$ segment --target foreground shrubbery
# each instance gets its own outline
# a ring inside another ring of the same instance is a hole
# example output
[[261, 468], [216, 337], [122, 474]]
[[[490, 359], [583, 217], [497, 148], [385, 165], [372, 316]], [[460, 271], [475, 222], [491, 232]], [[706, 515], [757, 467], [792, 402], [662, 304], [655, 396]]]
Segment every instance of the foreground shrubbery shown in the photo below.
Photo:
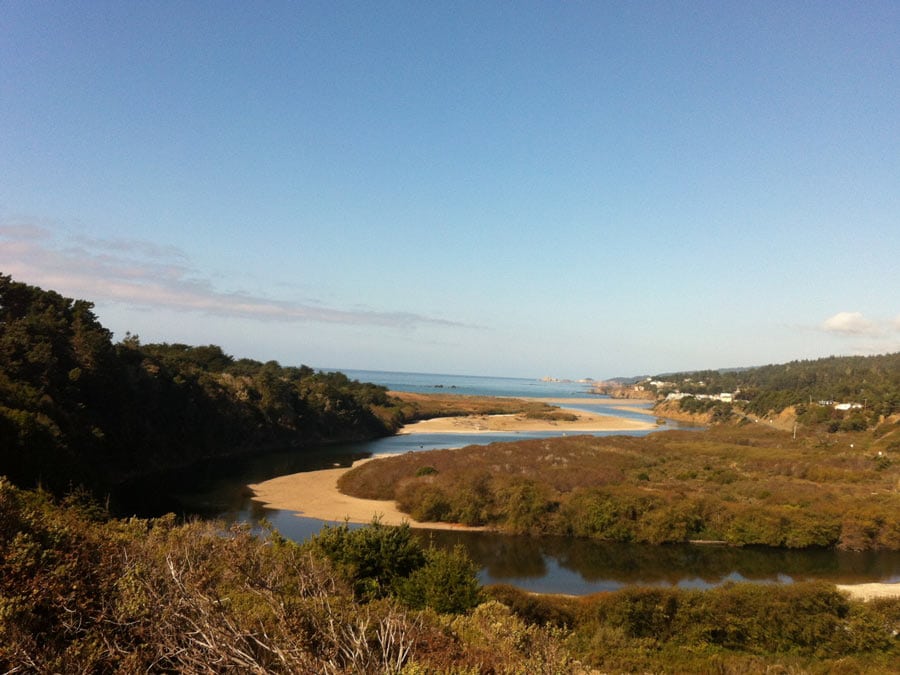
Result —
[[177, 524], [172, 517], [152, 520], [106, 520], [101, 510], [75, 496], [58, 506], [45, 494], [22, 491], [0, 479], [0, 672], [57, 672], [510, 673], [582, 673], [593, 667], [608, 672], [754, 672], [780, 666], [799, 672], [888, 672], [899, 656], [900, 601], [852, 602], [828, 585], [761, 586], [737, 585], [704, 592], [638, 588], [584, 599], [534, 596], [509, 587], [490, 588], [486, 599], [474, 580], [472, 565], [459, 553], [421, 549], [405, 527], [328, 528], [306, 545], [292, 544], [274, 533], [258, 538], [242, 527], [227, 529], [214, 523]]
[[751, 425], [710, 429], [705, 432], [663, 432], [641, 438], [588, 436], [534, 440], [403, 455], [361, 465], [341, 478], [340, 489], [355, 496], [394, 500], [416, 520], [458, 522], [471, 525], [487, 525], [509, 531], [572, 535], [612, 541], [659, 543], [700, 539], [724, 541], [736, 545], [763, 545], [794, 548], [817, 546], [858, 550], [880, 548], [900, 550], [900, 495], [896, 488], [900, 479], [899, 428], [893, 424], [875, 434], [799, 436]]
[[[466, 641], [492, 644], [492, 637], [478, 635], [491, 627], [460, 615], [481, 600], [472, 564], [458, 554], [421, 549], [406, 528], [331, 528], [307, 545], [293, 544], [274, 533], [258, 538], [243, 527], [224, 529], [220, 524], [200, 522], [178, 525], [172, 517], [150, 520], [105, 520], [100, 510], [75, 498], [57, 507], [46, 494], [22, 491], [0, 478], [0, 672], [272, 672], [301, 673], [467, 672], [511, 672], [527, 657], [518, 643], [501, 654]], [[400, 551], [406, 556], [394, 567], [392, 555]], [[535, 636], [546, 635], [545, 629], [531, 629]]]
[[488, 593], [529, 624], [572, 627], [566, 634], [566, 646], [580, 661], [606, 672], [711, 672], [734, 673], [767, 672], [867, 673], [896, 672], [896, 660], [900, 654], [900, 599], [887, 599], [865, 603], [850, 601], [828, 584], [813, 582], [783, 586], [732, 584], [704, 591], [638, 587], [582, 599], [527, 594], [507, 586], [492, 587]]

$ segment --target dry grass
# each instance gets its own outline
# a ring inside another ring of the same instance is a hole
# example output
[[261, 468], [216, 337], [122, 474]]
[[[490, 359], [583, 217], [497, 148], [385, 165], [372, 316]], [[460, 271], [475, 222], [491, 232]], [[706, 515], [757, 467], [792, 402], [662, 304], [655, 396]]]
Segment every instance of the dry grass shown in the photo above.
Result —
[[852, 435], [798, 436], [755, 425], [719, 428], [703, 432], [667, 431], [641, 438], [584, 436], [534, 440], [403, 455], [363, 465], [342, 477], [341, 490], [359, 497], [397, 500], [400, 507], [418, 519], [448, 520], [520, 531], [534, 531], [652, 542], [716, 539], [738, 544], [761, 544], [792, 547], [837, 546], [850, 549], [883, 548], [900, 549], [900, 490], [900, 452], [879, 450], [887, 443], [867, 433]]
[[453, 417], [474, 415], [522, 414], [532, 418], [543, 419], [558, 419], [560, 414], [567, 419], [568, 414], [560, 411], [558, 407], [546, 403], [516, 398], [448, 394], [400, 392], [389, 392], [390, 396], [398, 401], [404, 420], [408, 422], [439, 417]]

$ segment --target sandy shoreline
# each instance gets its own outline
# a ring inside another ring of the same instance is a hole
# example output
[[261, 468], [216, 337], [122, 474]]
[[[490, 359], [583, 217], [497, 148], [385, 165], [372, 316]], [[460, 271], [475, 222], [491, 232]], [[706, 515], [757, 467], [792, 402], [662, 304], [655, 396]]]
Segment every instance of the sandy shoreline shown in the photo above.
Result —
[[[271, 508], [293, 511], [302, 516], [334, 522], [368, 523], [377, 516], [384, 524], [395, 525], [406, 523], [413, 527], [436, 529], [482, 529], [442, 523], [416, 521], [397, 509], [394, 502], [362, 499], [343, 494], [337, 488], [337, 480], [350, 469], [346, 467], [281, 476], [261, 483], [247, 486], [254, 492], [254, 499]], [[564, 410], [578, 417], [574, 421], [530, 419], [521, 414], [487, 415], [435, 418], [404, 426], [398, 434], [432, 433], [475, 434], [489, 432], [504, 432], [508, 433], [542, 431], [585, 433], [599, 431], [645, 430], [656, 428], [655, 423], [627, 419], [609, 415], [600, 415], [574, 410]], [[573, 402], [573, 399], [547, 399], [548, 402]], [[593, 398], [584, 401], [596, 402]], [[369, 461], [373, 458], [354, 463]]]
[[[248, 487], [253, 491], [255, 500], [270, 508], [292, 511], [297, 515], [332, 522], [369, 523], [376, 517], [385, 525], [400, 525], [406, 523], [412, 527], [434, 529], [471, 530], [481, 530], [485, 528], [476, 528], [440, 522], [420, 522], [398, 509], [393, 501], [363, 499], [350, 496], [340, 492], [337, 486], [338, 479], [353, 467], [337, 468], [284, 475]], [[354, 462], [354, 467], [377, 458], [373, 457]]]
[[858, 584], [837, 584], [838, 591], [848, 592], [852, 599], [866, 601], [883, 598], [900, 598], [900, 583], [862, 583]]
[[577, 417], [575, 421], [532, 419], [520, 414], [486, 415], [474, 415], [458, 417], [442, 417], [425, 420], [406, 425], [399, 430], [398, 434], [439, 433], [475, 434], [490, 432], [539, 432], [546, 431], [565, 432], [632, 431], [653, 429], [657, 427], [654, 421], [641, 421], [608, 415], [595, 414], [572, 409], [561, 408], [561, 412], [570, 413]]

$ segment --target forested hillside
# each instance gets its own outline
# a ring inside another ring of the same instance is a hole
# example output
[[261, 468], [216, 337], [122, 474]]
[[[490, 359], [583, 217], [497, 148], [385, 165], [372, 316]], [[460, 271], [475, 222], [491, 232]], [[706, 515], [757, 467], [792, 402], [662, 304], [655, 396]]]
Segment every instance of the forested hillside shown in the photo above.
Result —
[[[900, 411], [900, 352], [873, 356], [849, 356], [793, 361], [789, 363], [742, 369], [693, 371], [660, 375], [647, 379], [657, 384], [643, 383], [645, 387], [652, 386], [660, 396], [675, 391], [691, 394], [718, 394], [722, 392], [733, 392], [745, 411], [758, 415], [780, 412], [790, 406], [798, 406], [797, 413], [801, 422], [816, 423], [853, 417], [856, 429], [876, 425], [880, 419]], [[835, 404], [852, 404], [848, 414], [833, 414]]]
[[71, 299], [0, 275], [0, 472], [22, 486], [39, 483], [54, 489], [66, 489], [70, 483], [99, 488], [139, 474], [190, 464], [203, 458], [254, 452], [278, 446], [301, 446], [331, 441], [378, 437], [393, 432], [396, 412], [384, 388], [349, 380], [344, 374], [316, 372], [307, 367], [283, 367], [274, 361], [236, 360], [217, 347], [160, 344], [142, 345], [133, 335], [114, 345], [111, 332], [100, 324], [89, 301]]

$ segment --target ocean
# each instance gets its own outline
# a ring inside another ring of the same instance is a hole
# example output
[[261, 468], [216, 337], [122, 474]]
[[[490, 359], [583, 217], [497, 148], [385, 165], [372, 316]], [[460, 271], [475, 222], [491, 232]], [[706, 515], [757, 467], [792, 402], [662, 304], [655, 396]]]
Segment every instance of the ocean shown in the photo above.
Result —
[[447, 393], [468, 395], [552, 398], [577, 398], [591, 395], [591, 382], [557, 381], [546, 381], [541, 379], [477, 376], [342, 369], [322, 369], [328, 371], [339, 370], [352, 379], [376, 384], [387, 387], [392, 390], [419, 393]]

